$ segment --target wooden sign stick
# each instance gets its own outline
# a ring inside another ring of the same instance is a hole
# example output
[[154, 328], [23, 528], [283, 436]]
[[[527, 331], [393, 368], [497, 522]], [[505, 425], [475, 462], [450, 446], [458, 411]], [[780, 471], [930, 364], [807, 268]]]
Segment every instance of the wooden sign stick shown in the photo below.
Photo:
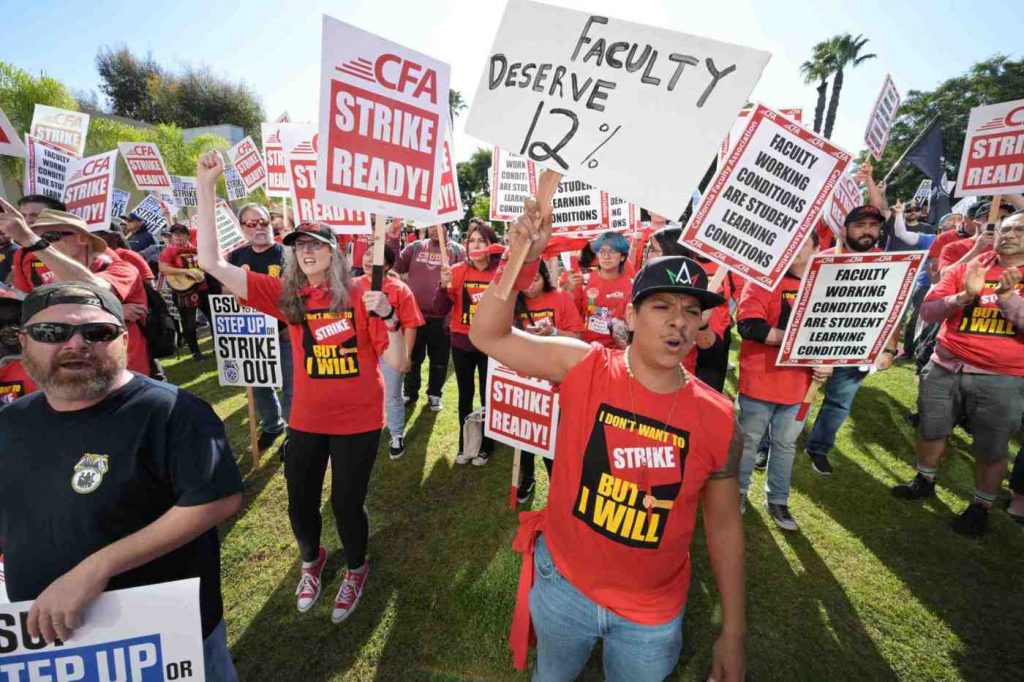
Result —
[[449, 267], [449, 262], [447, 248], [447, 234], [446, 236], [447, 225], [440, 224], [434, 227], [437, 231], [439, 247], [440, 247], [440, 260], [442, 267], [447, 268]]
[[[712, 292], [716, 292], [722, 285], [728, 273], [728, 269], [724, 266], [720, 265], [708, 283], [707, 287], [707, 291]], [[707, 309], [702, 314], [702, 326], [708, 324], [712, 315], [713, 309]]]
[[257, 419], [255, 407], [253, 388], [250, 385], [246, 390], [249, 432], [251, 449], [252, 464], [254, 470], [258, 468], [260, 459], [260, 452], [258, 446], [258, 438]]
[[384, 251], [386, 235], [386, 223], [385, 216], [378, 214], [375, 217], [372, 259], [371, 291], [381, 291], [382, 287], [384, 272]]
[[[497, 287], [496, 296], [503, 301], [507, 301], [511, 293], [513, 285], [525, 261], [529, 248], [529, 244], [524, 244], [510, 253], [509, 260], [502, 278]], [[545, 170], [541, 173], [538, 183], [536, 198], [540, 208], [542, 216], [546, 216], [551, 210], [551, 200], [563, 175], [549, 170]]]
[[1002, 200], [1002, 194], [992, 196], [991, 204], [987, 220], [987, 224], [995, 225], [998, 220], [998, 216]]
[[514, 510], [517, 506], [518, 502], [517, 498], [520, 473], [522, 452], [520, 448], [515, 448], [513, 458], [512, 476], [509, 499], [509, 508]]

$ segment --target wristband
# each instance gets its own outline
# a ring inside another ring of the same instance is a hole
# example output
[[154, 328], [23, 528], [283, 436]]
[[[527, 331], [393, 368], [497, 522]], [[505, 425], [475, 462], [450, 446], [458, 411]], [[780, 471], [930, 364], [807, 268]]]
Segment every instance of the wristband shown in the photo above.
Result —
[[21, 249], [23, 253], [30, 253], [48, 248], [50, 246], [50, 242], [46, 238], [41, 238], [36, 242], [28, 246], [22, 246]]
[[[539, 257], [535, 261], [524, 263], [511, 288], [516, 291], [523, 291], [529, 288], [538, 272], [542, 261]], [[508, 259], [508, 251], [506, 250], [495, 274], [494, 283], [500, 282], [504, 275], [507, 267]]]

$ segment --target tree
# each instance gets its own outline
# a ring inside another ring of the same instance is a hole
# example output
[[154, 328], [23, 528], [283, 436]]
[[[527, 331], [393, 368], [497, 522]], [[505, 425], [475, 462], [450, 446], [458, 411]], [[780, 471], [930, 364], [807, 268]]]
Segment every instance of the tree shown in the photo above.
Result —
[[844, 79], [844, 68], [848, 65], [853, 69], [865, 61], [877, 57], [874, 53], [859, 55], [860, 51], [869, 40], [860, 35], [854, 38], [848, 33], [829, 39], [825, 52], [833, 74], [832, 91], [828, 106], [824, 129], [824, 136], [830, 139], [833, 130]]
[[828, 58], [828, 42], [822, 42], [814, 46], [812, 59], [803, 63], [800, 68], [801, 74], [804, 78], [804, 82], [809, 85], [816, 81], [820, 81], [816, 88], [817, 98], [814, 113], [813, 129], [816, 134], [820, 132], [826, 104], [827, 81], [831, 74], [831, 64]]
[[461, 112], [465, 110], [467, 106], [460, 92], [451, 88], [449, 91], [449, 104], [451, 119], [453, 120], [459, 116]]
[[478, 196], [490, 193], [490, 169], [492, 161], [492, 152], [479, 147], [467, 161], [456, 163], [456, 168], [463, 207], [472, 206]]
[[101, 80], [99, 88], [109, 101], [111, 113], [140, 121], [157, 122], [156, 112], [150, 84], [163, 78], [163, 74], [160, 68], [149, 54], [144, 58], [138, 58], [125, 47], [116, 50], [106, 47], [100, 49], [95, 60], [97, 70]]

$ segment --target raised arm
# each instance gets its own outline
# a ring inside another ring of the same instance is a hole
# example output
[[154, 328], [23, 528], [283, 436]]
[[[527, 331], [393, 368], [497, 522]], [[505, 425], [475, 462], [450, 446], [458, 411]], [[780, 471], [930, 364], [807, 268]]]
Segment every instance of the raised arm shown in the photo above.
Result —
[[894, 215], [894, 233], [896, 237], [909, 246], [917, 246], [921, 234], [910, 232], [906, 227], [904, 216], [904, 205], [902, 201], [899, 201], [891, 208]]
[[216, 182], [224, 171], [224, 162], [219, 152], [215, 150], [200, 155], [196, 172], [198, 206], [196, 215], [198, 223], [197, 232], [198, 260], [201, 268], [221, 282], [223, 286], [236, 296], [242, 299], [247, 298], [247, 273], [241, 268], [231, 264], [222, 256], [218, 244], [215, 220]]

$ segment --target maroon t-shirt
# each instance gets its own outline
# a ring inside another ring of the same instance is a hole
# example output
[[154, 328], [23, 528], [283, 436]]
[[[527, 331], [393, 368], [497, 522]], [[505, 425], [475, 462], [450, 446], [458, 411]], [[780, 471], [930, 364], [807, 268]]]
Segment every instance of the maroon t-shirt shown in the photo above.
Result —
[[[401, 274], [408, 274], [407, 282], [424, 317], [443, 318], [446, 313], [435, 306], [434, 299], [440, 280], [441, 253], [439, 245], [428, 238], [413, 243], [404, 249], [395, 263], [394, 272]], [[464, 250], [459, 246], [448, 242], [447, 246], [449, 265], [453, 266], [464, 260]]]

